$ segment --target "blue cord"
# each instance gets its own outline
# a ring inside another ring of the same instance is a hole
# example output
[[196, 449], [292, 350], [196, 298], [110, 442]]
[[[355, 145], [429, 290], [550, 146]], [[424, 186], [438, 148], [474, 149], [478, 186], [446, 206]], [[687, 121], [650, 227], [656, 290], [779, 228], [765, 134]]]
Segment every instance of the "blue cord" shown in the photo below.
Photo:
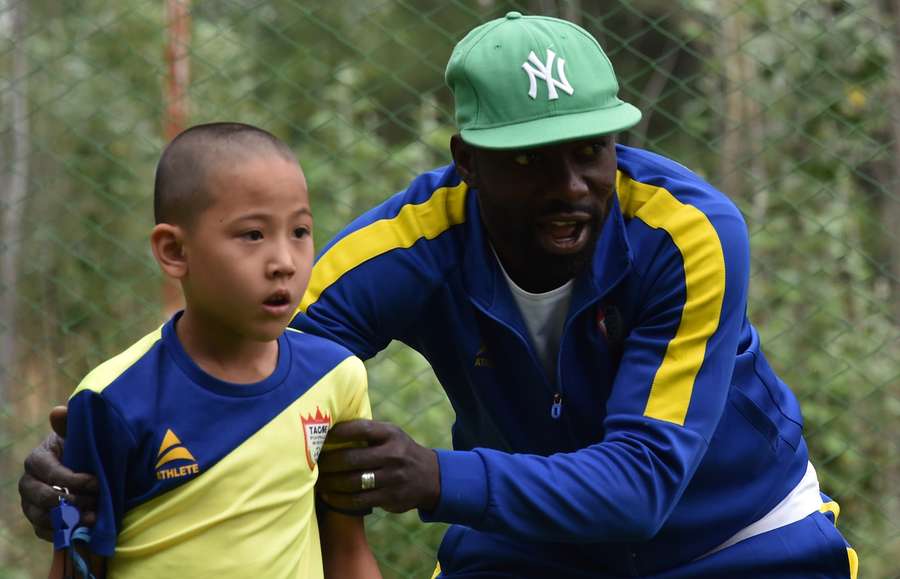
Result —
[[75, 542], [89, 543], [90, 539], [90, 533], [88, 528], [83, 526], [75, 529], [71, 537], [72, 545], [69, 549], [69, 558], [71, 561], [75, 572], [80, 579], [97, 579], [91, 572], [88, 564], [84, 559], [77, 551], [75, 547]]

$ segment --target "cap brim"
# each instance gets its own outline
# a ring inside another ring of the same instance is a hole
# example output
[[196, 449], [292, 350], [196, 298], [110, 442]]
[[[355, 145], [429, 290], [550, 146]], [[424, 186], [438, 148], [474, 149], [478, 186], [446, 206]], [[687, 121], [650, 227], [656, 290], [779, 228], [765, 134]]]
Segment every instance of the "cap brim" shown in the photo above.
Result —
[[630, 128], [639, 122], [642, 115], [639, 109], [628, 103], [620, 101], [617, 105], [602, 109], [542, 118], [515, 124], [489, 128], [460, 130], [460, 135], [465, 142], [474, 146], [489, 149], [512, 149], [536, 147], [566, 141], [619, 132]]

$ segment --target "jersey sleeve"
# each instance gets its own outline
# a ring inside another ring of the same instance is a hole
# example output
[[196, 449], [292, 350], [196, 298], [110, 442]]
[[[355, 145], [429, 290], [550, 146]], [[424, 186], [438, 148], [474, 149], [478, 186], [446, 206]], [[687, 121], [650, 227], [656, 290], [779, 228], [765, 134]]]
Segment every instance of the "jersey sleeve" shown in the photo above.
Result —
[[[743, 221], [737, 212], [715, 219], [715, 226], [695, 208], [664, 212], [675, 221], [670, 241], [663, 242], [653, 258], [653, 267], [645, 273], [641, 289], [642, 303], [636, 323], [624, 343], [623, 355], [607, 405], [603, 441], [580, 450], [546, 457], [477, 449], [468, 452], [439, 450], [442, 489], [439, 504], [434, 512], [419, 513], [423, 520], [462, 524], [484, 531], [500, 532], [529, 540], [571, 542], [644, 541], [653, 537], [668, 519], [700, 463], [724, 411], [745, 311], [749, 270], [749, 241]], [[676, 229], [687, 228], [681, 236]]]
[[63, 463], [73, 471], [91, 474], [97, 477], [98, 487], [97, 520], [90, 531], [91, 537], [89, 545], [91, 552], [110, 558], [113, 554], [124, 511], [128, 457], [133, 444], [133, 438], [118, 412], [98, 393], [88, 390], [80, 390], [68, 402], [67, 434], [64, 448]]
[[344, 375], [342, 376], [341, 403], [337, 422], [347, 421], [357, 419], [372, 419], [372, 414], [368, 392], [366, 368], [361, 360], [354, 356], [342, 362]]

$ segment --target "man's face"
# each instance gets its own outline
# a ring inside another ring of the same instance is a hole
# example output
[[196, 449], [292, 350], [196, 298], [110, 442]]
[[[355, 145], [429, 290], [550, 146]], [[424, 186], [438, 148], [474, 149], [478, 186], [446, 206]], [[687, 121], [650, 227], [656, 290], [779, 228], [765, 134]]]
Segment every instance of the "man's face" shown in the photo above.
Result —
[[613, 135], [603, 136], [522, 150], [497, 150], [477, 149], [465, 144], [457, 136], [453, 144], [454, 158], [466, 183], [477, 188], [481, 215], [489, 236], [505, 268], [515, 282], [524, 289], [535, 292], [547, 291], [565, 283], [588, 265], [614, 193], [616, 158]]
[[274, 154], [263, 155], [233, 164], [224, 163], [209, 176], [207, 184], [212, 198], [211, 205], [201, 213], [187, 230], [184, 247], [188, 270], [183, 282], [192, 317], [203, 318], [208, 327], [253, 340], [269, 341], [280, 335], [290, 320], [308, 283], [313, 259], [312, 220], [305, 178], [298, 164]]

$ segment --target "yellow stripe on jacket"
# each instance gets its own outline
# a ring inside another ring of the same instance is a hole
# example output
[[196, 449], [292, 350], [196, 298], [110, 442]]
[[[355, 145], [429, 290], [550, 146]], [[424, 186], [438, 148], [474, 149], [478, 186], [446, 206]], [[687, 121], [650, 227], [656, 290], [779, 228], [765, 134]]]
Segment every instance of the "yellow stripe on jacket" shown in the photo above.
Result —
[[716, 231], [705, 214], [693, 206], [683, 203], [664, 188], [635, 181], [620, 171], [617, 175], [617, 189], [622, 210], [626, 217], [639, 219], [652, 228], [666, 231], [681, 254], [683, 261], [686, 297], [679, 326], [674, 337], [669, 341], [663, 360], [656, 372], [644, 413], [648, 417], [684, 425], [696, 377], [703, 363], [709, 338], [718, 328], [725, 290], [725, 262], [721, 243]]

